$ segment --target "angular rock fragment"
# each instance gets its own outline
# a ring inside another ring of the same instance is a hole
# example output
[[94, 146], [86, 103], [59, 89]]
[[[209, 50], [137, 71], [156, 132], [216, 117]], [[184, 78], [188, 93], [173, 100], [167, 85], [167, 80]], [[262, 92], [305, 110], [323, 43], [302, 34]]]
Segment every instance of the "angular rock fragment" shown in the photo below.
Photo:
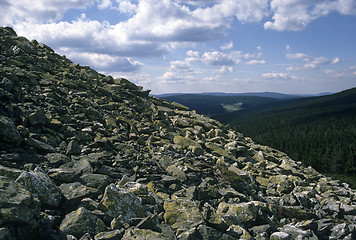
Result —
[[59, 229], [64, 232], [68, 235], [72, 235], [79, 239], [81, 237], [85, 234], [88, 233], [93, 236], [98, 233], [106, 230], [105, 224], [103, 222], [99, 217], [91, 213], [91, 212], [84, 208], [80, 208], [68, 214], [67, 214], [60, 225]]
[[38, 198], [42, 205], [55, 208], [58, 207], [62, 199], [62, 193], [60, 190], [53, 182], [40, 168], [36, 168], [34, 172], [23, 172], [16, 180], [17, 183], [19, 183], [27, 189], [34, 197]]
[[121, 188], [117, 188], [114, 184], [111, 184], [106, 187], [104, 194], [100, 203], [100, 208], [104, 213], [113, 218], [119, 217], [124, 221], [128, 222], [130, 218], [136, 218], [145, 216], [145, 212], [143, 207], [139, 199], [134, 194], [127, 190]]

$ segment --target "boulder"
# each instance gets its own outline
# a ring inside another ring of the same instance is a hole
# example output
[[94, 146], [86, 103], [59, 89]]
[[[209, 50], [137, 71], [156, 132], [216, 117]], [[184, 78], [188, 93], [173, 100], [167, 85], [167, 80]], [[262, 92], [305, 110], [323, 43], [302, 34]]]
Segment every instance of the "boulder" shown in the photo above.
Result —
[[139, 218], [145, 216], [145, 211], [138, 197], [137, 198], [134, 194], [127, 190], [122, 188], [118, 188], [113, 184], [109, 184], [106, 188], [99, 207], [104, 213], [112, 218], [120, 217], [123, 221], [128, 221], [132, 218]]
[[40, 202], [43, 206], [51, 207], [55, 208], [58, 207], [62, 199], [62, 192], [45, 173], [38, 167], [32, 172], [23, 171], [21, 174], [16, 180], [17, 183], [19, 183], [27, 189], [34, 197], [38, 198]]
[[98, 233], [106, 230], [106, 227], [103, 221], [97, 216], [93, 214], [85, 208], [82, 207], [66, 215], [60, 225], [59, 229], [68, 235], [72, 235], [79, 239], [82, 236], [87, 233], [93, 236]]
[[22, 139], [20, 134], [17, 129], [14, 123], [10, 118], [0, 115], [0, 137], [6, 142], [14, 145], [17, 146], [21, 143]]
[[152, 231], [153, 230], [143, 229], [130, 229], [126, 231], [122, 238], [122, 240], [132, 240], [137, 239], [154, 240], [170, 240], [160, 233]]
[[237, 203], [231, 203], [221, 202], [218, 207], [216, 211], [212, 216], [209, 221], [213, 224], [227, 226], [225, 227], [232, 225], [251, 224], [256, 220], [258, 212], [257, 208], [253, 202]]
[[203, 215], [199, 209], [199, 202], [186, 199], [182, 198], [180, 198], [173, 200], [166, 200], [164, 203], [164, 219], [165, 223], [171, 225], [175, 229], [181, 228], [185, 229], [189, 229], [192, 224], [201, 222], [204, 220]]

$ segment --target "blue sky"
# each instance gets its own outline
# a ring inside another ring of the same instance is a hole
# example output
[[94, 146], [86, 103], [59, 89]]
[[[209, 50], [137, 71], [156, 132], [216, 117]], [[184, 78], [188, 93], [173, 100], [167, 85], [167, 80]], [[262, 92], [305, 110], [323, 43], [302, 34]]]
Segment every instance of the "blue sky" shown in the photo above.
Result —
[[0, 25], [13, 27], [18, 34], [47, 44], [57, 52], [82, 65], [87, 65], [100, 72], [117, 78], [124, 77], [147, 89], [151, 89], [153, 94], [180, 92], [250, 92], [273, 91], [285, 93], [310, 93], [335, 92], [354, 87], [356, 83], [356, 0], [163, 0], [36, 0], [0, 0]]

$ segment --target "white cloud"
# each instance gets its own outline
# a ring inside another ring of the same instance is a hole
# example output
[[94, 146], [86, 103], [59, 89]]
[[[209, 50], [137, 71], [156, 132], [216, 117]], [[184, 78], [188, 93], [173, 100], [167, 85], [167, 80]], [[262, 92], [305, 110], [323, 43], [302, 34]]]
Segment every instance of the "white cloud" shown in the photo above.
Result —
[[330, 59], [332, 58], [322, 57], [324, 56], [318, 57], [314, 57], [311, 55], [304, 53], [297, 52], [293, 52], [291, 47], [287, 44], [286, 49], [287, 50], [286, 57], [287, 59], [294, 60], [298, 61], [298, 60], [302, 62], [302, 64], [298, 64], [294, 66], [288, 68], [288, 71], [297, 70], [298, 70], [319, 69], [321, 65], [326, 65], [335, 64], [340, 62], [340, 59], [337, 57]]
[[234, 72], [234, 68], [230, 66], [223, 66], [219, 69], [214, 71], [215, 74], [220, 74], [218, 75], [223, 74], [227, 74], [232, 73]]
[[35, 23], [46, 22], [44, 23], [53, 22], [59, 20], [63, 17], [64, 13], [71, 9], [84, 9], [94, 4], [94, 0], [64, 0], [60, 1], [42, 0], [38, 0], [34, 1], [30, 0], [2, 0], [0, 3], [0, 25], [9, 25], [11, 26], [16, 23], [24, 21]]
[[143, 63], [134, 60], [130, 58], [109, 55], [107, 54], [100, 54], [83, 52], [75, 53], [70, 51], [68, 52], [64, 51], [65, 55], [72, 59], [74, 61], [79, 62], [84, 65], [88, 65], [92, 67], [98, 71], [105, 72], [134, 72], [139, 70], [143, 67]]
[[318, 18], [325, 16], [331, 12], [338, 12], [342, 14], [351, 15], [356, 15], [356, 4], [354, 0], [286, 0], [272, 0], [270, 4], [273, 15], [272, 17], [273, 21], [267, 21], [264, 25], [265, 29], [270, 29], [279, 31], [290, 30], [296, 31], [304, 29], [310, 22]]
[[233, 58], [230, 54], [230, 56], [224, 53], [216, 51], [212, 51], [214, 52], [205, 52], [202, 56], [201, 60], [205, 63], [209, 65], [220, 66], [227, 66], [234, 65], [238, 63], [238, 59]]
[[247, 62], [244, 64], [251, 65], [266, 64], [266, 61], [264, 60], [252, 60]]
[[324, 71], [325, 74], [333, 78], [339, 79], [340, 78], [346, 78], [351, 79], [349, 80], [355, 79], [356, 73], [354, 70], [356, 69], [356, 67], [355, 66], [351, 66], [349, 69], [345, 70], [338, 70], [340, 71], [331, 70], [329, 69]]
[[170, 63], [170, 67], [167, 72], [164, 73], [160, 78], [160, 79], [165, 81], [168, 82], [176, 81], [181, 82], [186, 82], [193, 79], [197, 73], [193, 70], [189, 63], [188, 63], [184, 61], [171, 61]]
[[231, 41], [228, 43], [226, 43], [220, 46], [220, 49], [225, 50], [229, 50], [233, 48], [233, 42]]
[[262, 76], [263, 78], [270, 79], [288, 79], [290, 78], [288, 74], [284, 73], [270, 72], [272, 73], [263, 73]]
[[97, 0], [98, 4], [98, 7], [99, 9], [112, 8], [112, 1], [110, 0]]
[[184, 60], [189, 63], [197, 62], [201, 62], [207, 65], [212, 66], [218, 66], [222, 67], [214, 72], [228, 72], [228, 70], [233, 69], [229, 67], [242, 63], [246, 60], [245, 64], [250, 65], [262, 64], [266, 64], [266, 61], [261, 59], [262, 55], [261, 48], [257, 47], [258, 53], [245, 53], [241, 51], [234, 51], [226, 52], [214, 51], [202, 53], [195, 51], [190, 50], [186, 53], [189, 57]]

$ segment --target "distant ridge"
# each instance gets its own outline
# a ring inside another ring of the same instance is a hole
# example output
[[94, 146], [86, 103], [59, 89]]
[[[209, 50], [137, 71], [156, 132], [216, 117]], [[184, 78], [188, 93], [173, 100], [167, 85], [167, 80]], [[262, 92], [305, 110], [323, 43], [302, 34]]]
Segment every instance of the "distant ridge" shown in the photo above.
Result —
[[153, 96], [161, 98], [184, 95], [199, 95], [220, 96], [255, 96], [272, 98], [281, 99], [288, 99], [304, 97], [322, 96], [334, 94], [330, 92], [321, 93], [317, 94], [287, 94], [275, 92], [254, 92], [238, 93], [234, 93], [214, 92], [205, 92], [203, 93], [170, 93], [153, 95]]

